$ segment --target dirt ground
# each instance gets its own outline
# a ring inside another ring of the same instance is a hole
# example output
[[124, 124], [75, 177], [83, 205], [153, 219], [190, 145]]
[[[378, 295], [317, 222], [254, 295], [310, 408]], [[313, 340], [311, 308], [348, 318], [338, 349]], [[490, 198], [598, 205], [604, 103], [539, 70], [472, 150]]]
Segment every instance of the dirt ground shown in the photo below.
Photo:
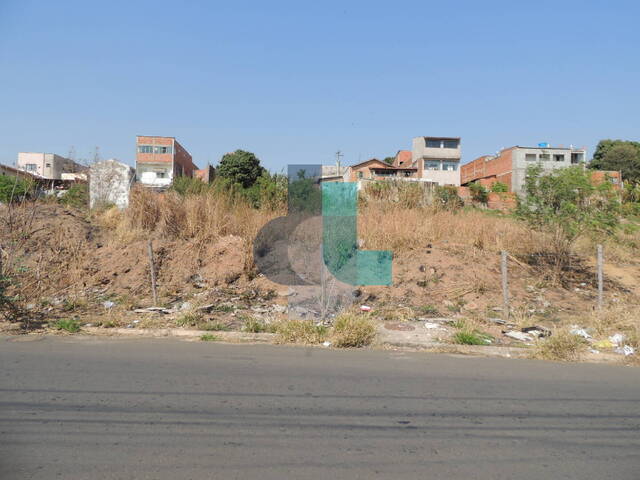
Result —
[[[42, 205], [16, 218], [12, 225], [2, 224], [3, 264], [16, 272], [16, 281], [7, 289], [10, 295], [20, 295], [23, 309], [29, 319], [22, 326], [39, 329], [62, 318], [73, 318], [90, 325], [134, 328], [178, 326], [235, 330], [242, 328], [249, 318], [272, 320], [285, 316], [290, 293], [287, 286], [274, 284], [253, 268], [251, 248], [243, 238], [229, 235], [208, 243], [152, 238], [160, 305], [168, 310], [164, 313], [135, 311], [153, 305], [147, 239], [125, 242], [79, 212], [53, 204]], [[499, 256], [452, 242], [425, 244], [423, 248], [393, 256], [393, 285], [389, 287], [353, 287], [353, 304], [356, 309], [363, 305], [370, 306], [381, 325], [423, 321], [429, 317], [487, 319], [503, 317]], [[578, 261], [562, 286], [547, 279], [548, 270], [514, 257], [509, 259], [509, 288], [513, 322], [518, 325], [535, 324], [550, 326], [566, 318], [589, 314], [596, 305], [595, 274], [593, 265], [586, 260]], [[638, 298], [639, 265], [609, 265], [605, 271], [605, 288], [608, 301], [613, 302]], [[503, 327], [489, 322], [486, 330], [506, 344], [512, 343], [500, 337]], [[17, 328], [6, 323], [1, 328]]]

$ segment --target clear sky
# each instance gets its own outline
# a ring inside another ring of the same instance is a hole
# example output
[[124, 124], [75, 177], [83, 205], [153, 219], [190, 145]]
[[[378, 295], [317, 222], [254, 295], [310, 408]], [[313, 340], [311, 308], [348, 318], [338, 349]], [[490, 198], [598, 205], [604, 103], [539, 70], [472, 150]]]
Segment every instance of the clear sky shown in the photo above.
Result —
[[399, 149], [409, 149], [414, 135], [462, 136], [463, 162], [511, 145], [534, 145], [542, 141], [593, 148], [600, 138], [638, 139], [640, 103], [640, 4], [635, 1], [389, 1], [379, 2], [183, 1], [58, 1], [0, 0], [0, 162], [14, 164], [18, 151], [45, 151], [66, 155], [74, 145], [78, 157], [90, 157], [96, 145], [103, 159], [114, 157], [133, 164], [136, 134], [174, 136], [191, 152], [197, 165], [216, 164], [223, 153], [240, 148], [255, 152], [269, 170], [281, 171], [288, 163], [332, 163], [337, 149], [344, 151], [343, 164], [392, 155]]

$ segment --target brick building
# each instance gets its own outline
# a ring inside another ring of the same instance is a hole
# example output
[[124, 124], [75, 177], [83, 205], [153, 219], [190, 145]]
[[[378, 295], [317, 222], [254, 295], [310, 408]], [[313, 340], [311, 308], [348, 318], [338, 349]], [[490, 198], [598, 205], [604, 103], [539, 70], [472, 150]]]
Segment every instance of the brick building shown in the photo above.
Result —
[[159, 187], [169, 186], [175, 177], [182, 176], [193, 177], [198, 167], [194, 164], [191, 156], [181, 144], [174, 137], [152, 136], [136, 136], [136, 174], [139, 182], [145, 185]]
[[527, 147], [515, 146], [501, 150], [495, 155], [488, 155], [480, 157], [462, 166], [460, 170], [460, 184], [466, 186], [476, 181], [485, 186], [490, 187], [493, 183], [498, 182], [506, 184], [509, 192], [519, 194], [523, 193], [527, 167], [531, 165], [540, 164], [545, 172], [550, 172], [559, 168], [563, 168], [573, 165], [585, 164], [586, 158], [586, 148], [579, 149], [560, 147], [551, 147], [545, 144], [538, 147]]

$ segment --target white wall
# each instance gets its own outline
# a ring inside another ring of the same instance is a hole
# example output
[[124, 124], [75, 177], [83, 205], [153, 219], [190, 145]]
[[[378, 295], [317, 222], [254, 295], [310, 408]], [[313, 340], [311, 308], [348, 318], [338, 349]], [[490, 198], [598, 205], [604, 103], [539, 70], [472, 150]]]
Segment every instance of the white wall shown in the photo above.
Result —
[[101, 205], [110, 203], [114, 204], [120, 208], [127, 208], [129, 201], [129, 193], [135, 179], [135, 171], [132, 167], [113, 159], [93, 164], [90, 168], [90, 179], [89, 183], [90, 197], [90, 208]]

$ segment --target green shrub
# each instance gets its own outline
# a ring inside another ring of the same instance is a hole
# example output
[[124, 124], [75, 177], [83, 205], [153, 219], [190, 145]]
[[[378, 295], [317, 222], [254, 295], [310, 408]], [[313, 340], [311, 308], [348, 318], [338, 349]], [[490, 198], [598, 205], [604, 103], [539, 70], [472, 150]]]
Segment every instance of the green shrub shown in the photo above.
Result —
[[498, 182], [494, 182], [491, 186], [491, 191], [495, 193], [504, 193], [508, 192], [508, 185], [505, 183], [497, 181]]
[[487, 204], [488, 200], [488, 190], [482, 185], [477, 181], [470, 184], [469, 187], [471, 195], [473, 201], [478, 203]]
[[58, 330], [64, 330], [70, 333], [77, 333], [80, 329], [80, 324], [78, 320], [72, 319], [59, 319], [54, 323], [54, 327]]
[[33, 193], [34, 189], [33, 183], [27, 180], [16, 177], [13, 177], [4, 175], [0, 175], [0, 202], [5, 203], [15, 202], [20, 200], [26, 196], [28, 196]]
[[218, 340], [218, 337], [214, 335], [210, 334], [202, 334], [200, 338], [201, 341], [214, 341]]
[[452, 342], [456, 344], [471, 345], [486, 345], [492, 342], [491, 341], [492, 337], [488, 335], [477, 331], [461, 330], [454, 334], [452, 338]]
[[517, 217], [525, 221], [533, 229], [549, 233], [551, 240], [550, 245], [560, 262], [567, 258], [576, 239], [585, 234], [612, 235], [619, 223], [620, 204], [611, 184], [607, 182], [597, 185], [592, 184], [590, 171], [584, 171], [580, 166], [558, 169], [545, 175], [540, 165], [532, 165], [527, 168], [525, 183], [525, 197], [519, 203], [516, 213]]
[[88, 188], [87, 184], [82, 183], [73, 185], [65, 192], [60, 196], [58, 200], [61, 204], [79, 209], [83, 209], [88, 208], [89, 201], [89, 197]]

